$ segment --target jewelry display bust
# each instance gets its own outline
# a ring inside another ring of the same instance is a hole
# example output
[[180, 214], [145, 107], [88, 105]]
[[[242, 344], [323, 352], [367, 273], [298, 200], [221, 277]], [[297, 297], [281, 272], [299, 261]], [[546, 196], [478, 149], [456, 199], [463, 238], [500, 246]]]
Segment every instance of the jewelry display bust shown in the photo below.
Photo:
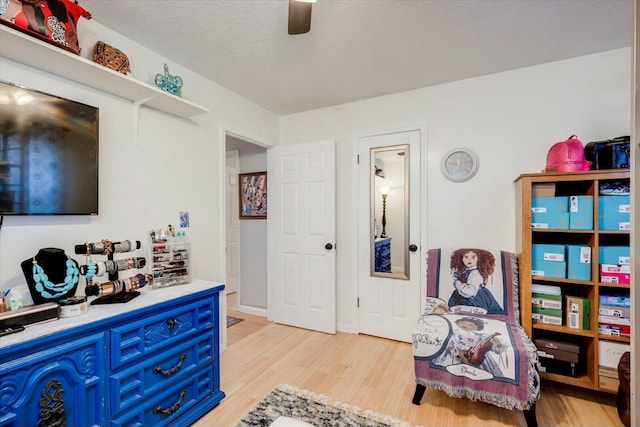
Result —
[[68, 256], [62, 249], [54, 248], [43, 248], [33, 257], [23, 261], [21, 267], [29, 289], [33, 301], [36, 305], [68, 298], [75, 295], [79, 279], [79, 270], [77, 262]]

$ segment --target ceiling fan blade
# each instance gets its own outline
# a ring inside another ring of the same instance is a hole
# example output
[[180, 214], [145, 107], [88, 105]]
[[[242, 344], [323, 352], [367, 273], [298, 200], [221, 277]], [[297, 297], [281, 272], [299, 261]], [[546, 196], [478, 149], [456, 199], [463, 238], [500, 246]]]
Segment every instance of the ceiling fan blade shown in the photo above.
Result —
[[288, 32], [291, 35], [295, 35], [310, 32], [312, 3], [302, 2], [294, 0], [289, 0], [289, 9]]

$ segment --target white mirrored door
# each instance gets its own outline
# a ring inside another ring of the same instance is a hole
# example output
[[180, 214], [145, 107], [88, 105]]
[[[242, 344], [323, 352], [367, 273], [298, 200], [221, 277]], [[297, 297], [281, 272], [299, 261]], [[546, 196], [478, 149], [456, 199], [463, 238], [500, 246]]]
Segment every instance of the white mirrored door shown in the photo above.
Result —
[[411, 331], [420, 314], [420, 144], [421, 132], [417, 130], [359, 138], [357, 148], [359, 157], [358, 182], [358, 296], [359, 300], [358, 317], [358, 331], [363, 333], [407, 342], [411, 341]]

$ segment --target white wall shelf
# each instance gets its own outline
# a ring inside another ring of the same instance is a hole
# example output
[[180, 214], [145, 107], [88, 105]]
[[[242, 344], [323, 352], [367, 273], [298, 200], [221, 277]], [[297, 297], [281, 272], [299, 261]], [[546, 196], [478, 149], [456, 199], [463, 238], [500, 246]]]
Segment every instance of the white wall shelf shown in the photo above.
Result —
[[181, 98], [102, 66], [78, 55], [73, 54], [8, 27], [0, 24], [0, 56], [28, 65], [59, 76], [120, 97], [131, 101], [138, 106], [144, 105], [183, 118], [188, 118], [209, 112], [206, 108], [197, 105]]

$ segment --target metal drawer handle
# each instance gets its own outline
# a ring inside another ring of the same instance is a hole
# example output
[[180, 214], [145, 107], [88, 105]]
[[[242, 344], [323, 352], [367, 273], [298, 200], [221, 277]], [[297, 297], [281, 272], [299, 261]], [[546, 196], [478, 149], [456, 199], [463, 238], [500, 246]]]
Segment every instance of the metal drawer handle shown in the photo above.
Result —
[[172, 330], [176, 327], [177, 323], [177, 319], [175, 318], [170, 318], [172, 319], [168, 319], [166, 322], [170, 330]]
[[154, 408], [153, 413], [155, 414], [159, 413], [163, 415], [170, 415], [172, 414], [179, 409], [182, 403], [182, 401], [185, 396], [187, 392], [184, 388], [180, 393], [180, 397], [178, 401], [173, 405], [170, 407], [166, 409], [161, 409], [163, 408], [159, 405]]
[[180, 370], [181, 366], [186, 358], [187, 357], [187, 353], [183, 353], [180, 355], [180, 359], [178, 363], [174, 367], [167, 370], [163, 370], [161, 366], [157, 366], [152, 370], [153, 374], [161, 374], [164, 376], [170, 376], [174, 374]]

